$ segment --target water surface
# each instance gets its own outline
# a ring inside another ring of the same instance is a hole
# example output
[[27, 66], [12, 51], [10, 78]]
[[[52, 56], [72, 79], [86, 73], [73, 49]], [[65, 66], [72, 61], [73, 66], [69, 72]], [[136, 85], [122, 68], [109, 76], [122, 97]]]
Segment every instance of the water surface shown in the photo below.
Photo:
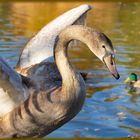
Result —
[[[140, 17], [139, 19], [140, 11], [140, 3], [135, 2], [131, 3], [113, 2], [109, 2], [105, 3], [101, 2], [88, 2], [90, 4], [95, 8], [89, 12], [87, 19], [87, 25], [100, 30], [109, 36], [112, 41], [117, 53], [117, 67], [121, 76], [120, 80], [116, 81], [109, 72], [97, 58], [86, 48], [84, 44], [81, 44], [76, 47], [70, 48], [69, 54], [72, 62], [78, 70], [88, 72], [88, 79], [86, 83], [87, 87], [87, 97], [83, 108], [79, 114], [72, 120], [59, 129], [50, 134], [49, 137], [90, 137], [94, 138], [111, 137], [119, 137], [138, 136], [140, 132], [140, 96], [135, 97], [133, 96], [128, 96], [123, 80], [127, 77], [129, 73], [134, 72], [140, 75]], [[0, 3], [0, 55], [13, 67], [15, 66], [21, 52], [28, 40], [36, 33], [47, 23], [67, 10], [87, 2], [29, 2], [28, 3], [22, 2], [15, 2], [11, 3]], [[113, 96], [114, 98], [110, 100]]]

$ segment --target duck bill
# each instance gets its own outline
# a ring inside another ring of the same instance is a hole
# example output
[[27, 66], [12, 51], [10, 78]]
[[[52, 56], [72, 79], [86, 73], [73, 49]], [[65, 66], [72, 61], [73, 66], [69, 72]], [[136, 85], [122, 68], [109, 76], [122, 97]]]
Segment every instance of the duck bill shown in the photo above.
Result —
[[129, 76], [124, 82], [124, 83], [128, 83], [130, 80]]
[[117, 71], [115, 63], [115, 58], [114, 60], [113, 55], [109, 55], [105, 57], [104, 56], [103, 61], [113, 76], [117, 79], [121, 78], [120, 77], [119, 73]]

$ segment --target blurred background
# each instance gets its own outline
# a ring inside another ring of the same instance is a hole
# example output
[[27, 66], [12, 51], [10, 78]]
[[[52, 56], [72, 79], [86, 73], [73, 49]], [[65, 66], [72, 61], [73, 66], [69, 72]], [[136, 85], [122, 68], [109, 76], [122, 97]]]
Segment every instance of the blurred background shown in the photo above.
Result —
[[26, 44], [43, 26], [61, 14], [70, 9], [85, 3], [93, 6], [93, 10], [88, 13], [87, 20], [87, 25], [103, 32], [111, 39], [116, 51], [117, 67], [121, 77], [117, 82], [103, 65], [82, 43], [75, 47], [69, 48], [69, 54], [71, 61], [79, 71], [82, 71], [88, 73], [88, 78], [86, 82], [87, 88], [87, 94], [84, 106], [80, 113], [72, 120], [59, 129], [50, 134], [48, 137], [55, 138], [75, 138], [85, 137], [100, 138], [110, 138], [139, 136], [140, 132], [140, 96], [128, 96], [128, 91], [123, 81], [128, 77], [129, 73], [134, 72], [140, 76], [140, 3], [138, 2], [6, 2], [4, 3], [0, 2], [0, 55], [13, 67], [15, 66], [21, 52]]

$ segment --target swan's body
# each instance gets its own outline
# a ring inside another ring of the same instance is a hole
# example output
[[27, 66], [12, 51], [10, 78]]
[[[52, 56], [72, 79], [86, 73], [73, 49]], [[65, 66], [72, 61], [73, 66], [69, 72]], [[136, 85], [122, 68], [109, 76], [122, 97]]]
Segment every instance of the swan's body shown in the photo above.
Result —
[[[16, 68], [19, 74], [6, 64], [2, 58], [0, 60], [0, 73], [1, 77], [0, 82], [3, 82], [7, 84], [9, 88], [5, 89], [4, 83], [1, 87], [3, 94], [0, 99], [0, 103], [5, 104], [3, 108], [0, 105], [0, 110], [2, 109], [1, 115], [0, 122], [0, 137], [35, 137], [44, 136], [48, 134], [61, 126], [67, 122], [71, 119], [80, 111], [85, 99], [85, 84], [83, 79], [79, 73], [74, 70], [67, 57], [67, 48], [72, 39], [78, 40], [86, 44], [89, 48], [109, 69], [114, 76], [118, 79], [119, 77], [115, 66], [114, 57], [114, 52], [113, 47], [111, 42], [104, 34], [100, 32], [84, 26], [75, 25], [68, 27], [67, 26], [74, 24], [82, 18], [91, 7], [87, 5], [83, 5], [72, 10], [59, 17], [51, 23], [45, 27], [29, 42], [23, 51], [19, 60]], [[47, 32], [48, 28], [51, 33]], [[55, 56], [55, 62], [54, 59], [53, 53]], [[13, 75], [10, 75], [12, 71]], [[5, 106], [5, 110], [3, 109]]]
[[[45, 67], [47, 64], [47, 68], [46, 68], [42, 75], [43, 75], [41, 80], [42, 82], [45, 76], [47, 80], [47, 78], [46, 74], [52, 76], [58, 76], [54, 73], [58, 73], [58, 69], [57, 71], [49, 72], [53, 69], [50, 67], [56, 67], [55, 63], [54, 62], [53, 50], [56, 37], [60, 32], [62, 30], [66, 27], [73, 24], [85, 24], [85, 18], [86, 14], [91, 8], [91, 6], [87, 5], [82, 5], [73, 9], [72, 9], [58, 17], [41, 29], [41, 31], [34, 36], [25, 47], [21, 55], [17, 65], [16, 67], [16, 71], [11, 68], [1, 57], [0, 60], [0, 72], [1, 70], [0, 77], [0, 117], [11, 111], [21, 103], [25, 101], [28, 98], [29, 94], [30, 87], [33, 83], [34, 82], [30, 83], [30, 79], [29, 81], [28, 78], [32, 77], [32, 81], [34, 81], [35, 82], [37, 87], [42, 86], [41, 84], [39, 85], [39, 81], [36, 77], [40, 77], [35, 74], [40, 71], [44, 64], [41, 62], [48, 62], [48, 64], [45, 63]], [[9, 78], [3, 78], [3, 75], [7, 75], [5, 76]], [[30, 72], [32, 71], [37, 72], [35, 73]], [[46, 69], [50, 69], [47, 71]], [[39, 66], [41, 65], [42, 67]], [[25, 75], [23, 76], [20, 75]], [[35, 80], [37, 79], [38, 81]], [[6, 84], [6, 89], [5, 87]]]
[[[119, 76], [115, 68], [114, 57], [111, 56], [115, 54], [110, 40], [102, 33], [87, 27], [77, 25], [69, 27], [62, 31], [56, 39], [55, 44], [55, 50], [54, 50], [56, 66], [54, 72], [58, 72], [58, 77], [53, 76], [50, 74], [54, 71], [49, 71], [49, 68], [45, 70], [49, 72], [47, 78], [42, 76], [42, 72], [37, 74], [35, 71], [38, 81], [34, 81], [34, 85], [39, 84], [37, 85], [44, 84], [44, 89], [39, 86], [33, 86], [34, 88], [30, 93], [29, 98], [22, 104], [11, 112], [6, 114], [0, 121], [0, 128], [1, 132], [0, 133], [1, 137], [37, 137], [44, 136], [48, 134], [64, 124], [75, 116], [80, 110], [84, 102], [85, 96], [85, 84], [83, 79], [79, 73], [74, 70], [67, 57], [67, 47], [70, 41], [73, 39], [79, 40], [85, 43], [93, 53], [103, 61], [108, 67], [114, 76], [115, 76], [118, 80]], [[51, 65], [47, 65], [48, 62], [43, 62], [40, 70], [46, 67]], [[46, 81], [49, 79], [48, 84]]]

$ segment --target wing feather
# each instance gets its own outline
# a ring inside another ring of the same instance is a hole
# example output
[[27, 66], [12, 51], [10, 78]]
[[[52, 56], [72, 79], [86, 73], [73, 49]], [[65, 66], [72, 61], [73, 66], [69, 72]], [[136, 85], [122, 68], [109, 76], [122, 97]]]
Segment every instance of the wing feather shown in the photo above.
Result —
[[91, 10], [91, 6], [87, 5], [82, 5], [80, 6], [70, 10], [63, 14], [58, 17], [41, 29], [29, 42], [25, 47], [21, 55], [16, 67], [17, 71], [20, 72], [20, 70], [27, 68], [44, 61], [48, 62], [52, 62], [54, 61], [53, 56], [53, 50], [55, 42], [55, 39], [56, 37], [60, 32], [62, 30], [66, 27], [70, 25], [77, 24], [85, 24], [85, 19], [87, 11]]
[[22, 79], [20, 75], [15, 71], [0, 57], [0, 116], [1, 116], [10, 111], [14, 108], [20, 103], [24, 101], [27, 97], [27, 96], [28, 95], [24, 94], [28, 92], [25, 92], [25, 88], [22, 83]]

